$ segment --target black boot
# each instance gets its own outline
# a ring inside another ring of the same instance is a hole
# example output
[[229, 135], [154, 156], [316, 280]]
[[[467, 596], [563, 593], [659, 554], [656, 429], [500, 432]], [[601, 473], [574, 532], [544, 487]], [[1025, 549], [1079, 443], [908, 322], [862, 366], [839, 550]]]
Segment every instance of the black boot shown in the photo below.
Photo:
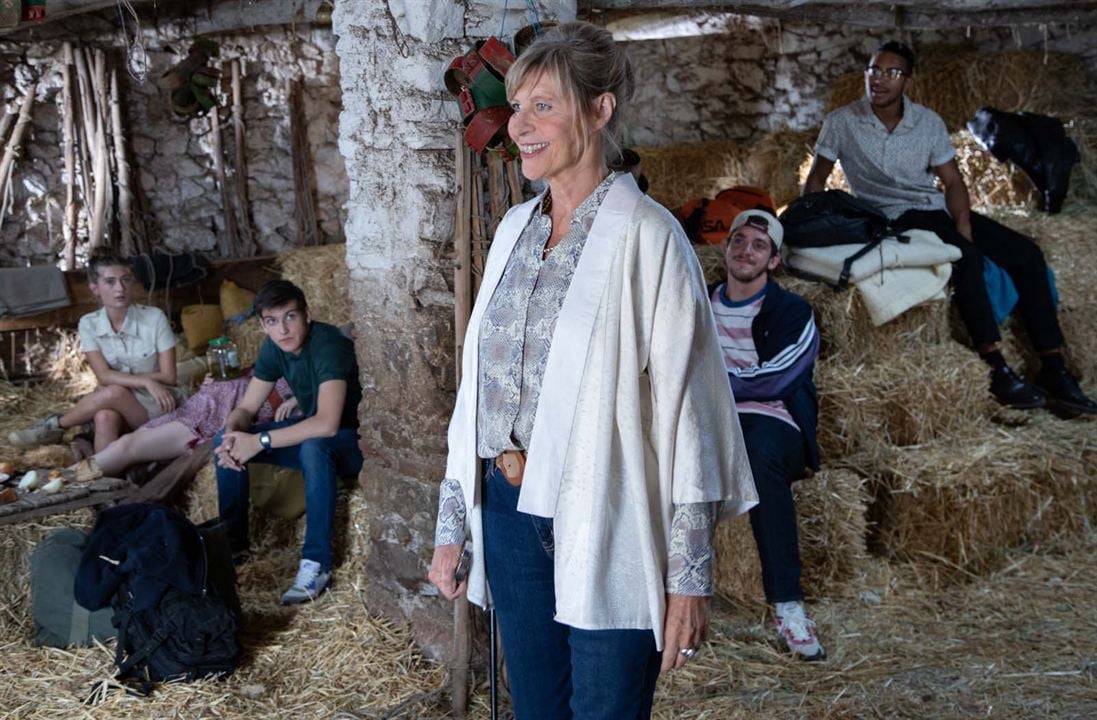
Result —
[[1085, 414], [1097, 414], [1097, 404], [1083, 393], [1078, 383], [1065, 367], [1057, 367], [1045, 364], [1037, 376], [1036, 383], [1044, 391], [1048, 405], [1054, 410], [1065, 415], [1074, 416]]
[[1041, 390], [1023, 379], [1007, 365], [1003, 365], [992, 370], [990, 389], [998, 403], [1016, 409], [1034, 409], [1043, 407], [1047, 404], [1045, 397]]

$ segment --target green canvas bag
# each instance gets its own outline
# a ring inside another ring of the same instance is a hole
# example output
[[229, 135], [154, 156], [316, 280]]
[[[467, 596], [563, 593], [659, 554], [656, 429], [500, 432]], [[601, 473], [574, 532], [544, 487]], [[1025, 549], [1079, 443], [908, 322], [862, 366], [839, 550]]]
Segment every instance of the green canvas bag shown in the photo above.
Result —
[[32, 613], [35, 626], [35, 644], [62, 648], [92, 645], [93, 639], [102, 640], [115, 637], [116, 632], [111, 622], [111, 607], [92, 612], [77, 604], [74, 598], [74, 580], [88, 537], [87, 533], [71, 528], [62, 528], [48, 535], [35, 549], [31, 556], [30, 567]]

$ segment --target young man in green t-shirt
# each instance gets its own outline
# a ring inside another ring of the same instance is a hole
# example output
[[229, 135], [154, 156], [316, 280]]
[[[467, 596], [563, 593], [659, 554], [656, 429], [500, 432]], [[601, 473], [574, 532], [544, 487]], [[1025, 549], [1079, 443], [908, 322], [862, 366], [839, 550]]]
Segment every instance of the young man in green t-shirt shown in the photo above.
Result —
[[[277, 279], [262, 286], [253, 303], [267, 337], [260, 349], [252, 378], [239, 405], [231, 412], [222, 431], [215, 440], [220, 515], [228, 527], [235, 562], [247, 560], [249, 491], [248, 462], [258, 462], [297, 469], [303, 472], [306, 498], [306, 533], [299, 569], [293, 584], [282, 597], [282, 604], [295, 604], [314, 600], [330, 583], [332, 564], [332, 537], [338, 476], [359, 474], [363, 460], [358, 444], [357, 413], [361, 392], [353, 342], [332, 325], [311, 321], [303, 292], [291, 282]], [[254, 426], [252, 421], [278, 379], [284, 377], [297, 398], [302, 417]]]

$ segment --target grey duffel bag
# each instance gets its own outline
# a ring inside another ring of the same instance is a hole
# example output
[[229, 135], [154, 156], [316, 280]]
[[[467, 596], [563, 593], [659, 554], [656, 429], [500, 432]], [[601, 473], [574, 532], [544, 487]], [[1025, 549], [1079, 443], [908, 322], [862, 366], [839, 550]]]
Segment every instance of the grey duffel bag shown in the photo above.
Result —
[[116, 631], [111, 622], [111, 607], [92, 612], [77, 604], [74, 598], [74, 580], [88, 537], [87, 533], [71, 528], [62, 528], [48, 535], [35, 549], [30, 560], [32, 614], [36, 632], [34, 644], [56, 647], [74, 647], [91, 645], [93, 639], [102, 640], [115, 637]]

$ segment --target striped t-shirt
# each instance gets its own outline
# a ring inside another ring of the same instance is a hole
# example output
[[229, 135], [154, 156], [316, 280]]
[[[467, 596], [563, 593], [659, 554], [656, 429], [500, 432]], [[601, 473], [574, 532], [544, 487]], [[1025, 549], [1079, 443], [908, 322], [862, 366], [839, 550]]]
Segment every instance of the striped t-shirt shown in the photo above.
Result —
[[[751, 331], [753, 321], [761, 309], [765, 295], [765, 287], [755, 295], [741, 301], [730, 301], [725, 294], [726, 284], [722, 283], [713, 291], [711, 305], [726, 369], [730, 372], [743, 368], [757, 367], [759, 359]], [[779, 400], [767, 401], [752, 401], [736, 399], [736, 408], [739, 413], [753, 413], [774, 417], [800, 430], [783, 402]]]

